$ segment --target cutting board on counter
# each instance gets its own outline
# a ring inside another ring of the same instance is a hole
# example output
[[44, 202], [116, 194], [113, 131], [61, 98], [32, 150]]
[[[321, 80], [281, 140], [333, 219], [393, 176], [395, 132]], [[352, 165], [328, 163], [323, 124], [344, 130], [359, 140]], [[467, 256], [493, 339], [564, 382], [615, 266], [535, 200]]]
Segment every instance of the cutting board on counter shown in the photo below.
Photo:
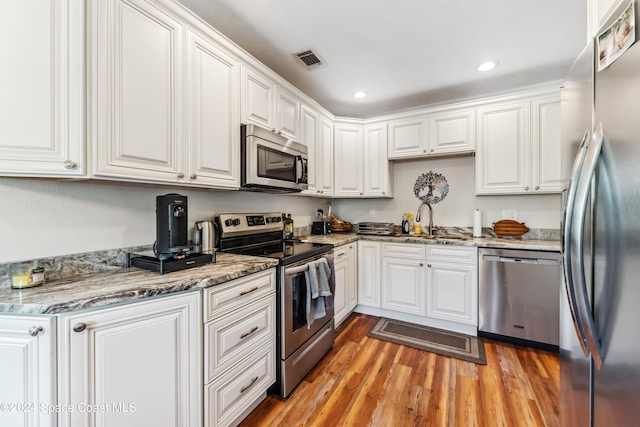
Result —
[[520, 223], [516, 221], [512, 220], [501, 220], [493, 224], [493, 228], [495, 233], [499, 238], [510, 237], [514, 237], [517, 239], [521, 239], [521, 236], [530, 230], [524, 223]]

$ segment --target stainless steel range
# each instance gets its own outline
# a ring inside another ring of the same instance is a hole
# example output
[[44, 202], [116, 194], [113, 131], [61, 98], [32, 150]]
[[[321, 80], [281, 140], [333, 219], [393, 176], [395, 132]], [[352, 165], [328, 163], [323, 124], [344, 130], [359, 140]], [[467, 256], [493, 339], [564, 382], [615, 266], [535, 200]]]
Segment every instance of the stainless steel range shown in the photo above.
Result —
[[[218, 215], [215, 220], [220, 232], [219, 248], [222, 252], [269, 257], [279, 260], [277, 279], [277, 352], [276, 381], [270, 392], [285, 399], [333, 345], [335, 339], [334, 320], [334, 283], [333, 254], [331, 245], [304, 243], [294, 239], [288, 240], [284, 238], [284, 227], [281, 213], [233, 213]], [[331, 273], [327, 275], [327, 283], [332, 295], [323, 297], [324, 301], [310, 298], [309, 269], [325, 263], [320, 258], [325, 259]], [[310, 313], [310, 304], [316, 307]]]

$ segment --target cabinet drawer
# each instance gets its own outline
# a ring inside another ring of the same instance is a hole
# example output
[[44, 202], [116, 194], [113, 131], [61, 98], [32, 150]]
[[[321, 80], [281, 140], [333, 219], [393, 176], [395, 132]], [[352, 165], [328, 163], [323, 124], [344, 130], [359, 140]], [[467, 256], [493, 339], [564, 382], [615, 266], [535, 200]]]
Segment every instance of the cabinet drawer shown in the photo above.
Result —
[[430, 261], [438, 261], [471, 264], [477, 264], [477, 247], [458, 246], [446, 245], [427, 245], [427, 259]]
[[267, 341], [275, 338], [275, 311], [276, 295], [272, 294], [251, 304], [244, 308], [205, 324], [205, 381], [208, 382], [228, 368], [239, 361], [242, 357]]
[[271, 340], [232, 369], [228, 371], [214, 382], [205, 387], [205, 426], [226, 426], [230, 424], [241, 414], [262, 394], [275, 382], [275, 340]]
[[215, 317], [228, 313], [233, 310], [244, 306], [264, 296], [274, 292], [276, 287], [275, 269], [271, 269], [231, 281], [226, 283], [209, 288], [205, 290], [204, 309], [205, 321], [210, 321]]
[[413, 259], [425, 259], [425, 246], [427, 245], [422, 244], [400, 243], [383, 243], [382, 248], [382, 256], [388, 256], [397, 257]]

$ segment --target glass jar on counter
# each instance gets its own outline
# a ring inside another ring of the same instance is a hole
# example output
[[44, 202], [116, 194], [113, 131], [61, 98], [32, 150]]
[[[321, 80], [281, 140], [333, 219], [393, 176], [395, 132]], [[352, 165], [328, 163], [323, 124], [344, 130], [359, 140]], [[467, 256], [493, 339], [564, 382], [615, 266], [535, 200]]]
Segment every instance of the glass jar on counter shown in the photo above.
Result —
[[29, 261], [27, 262], [17, 263], [11, 266], [11, 287], [14, 289], [21, 289], [39, 286], [45, 283], [45, 268], [40, 265], [38, 261]]

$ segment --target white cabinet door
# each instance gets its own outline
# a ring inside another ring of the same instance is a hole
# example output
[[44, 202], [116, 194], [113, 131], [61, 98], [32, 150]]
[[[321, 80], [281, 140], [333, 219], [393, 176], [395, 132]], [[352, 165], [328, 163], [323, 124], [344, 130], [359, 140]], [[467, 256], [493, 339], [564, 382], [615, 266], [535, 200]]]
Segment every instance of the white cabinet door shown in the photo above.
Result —
[[335, 287], [334, 302], [335, 313], [334, 315], [335, 325], [337, 326], [348, 316], [358, 303], [357, 296], [357, 247], [355, 243], [341, 246], [334, 250]]
[[479, 107], [477, 113], [476, 190], [476, 194], [490, 194], [523, 193], [529, 191], [530, 122], [530, 101], [526, 101], [502, 103]]
[[[300, 101], [290, 93], [279, 87], [276, 88], [276, 132], [281, 135], [297, 141], [300, 139], [300, 131], [299, 127], [300, 119]], [[299, 142], [304, 144], [304, 140]]]
[[274, 110], [275, 90], [275, 83], [258, 73], [244, 66], [242, 67], [241, 96], [241, 102], [242, 120], [246, 123], [253, 123], [268, 129], [275, 131], [275, 114]]
[[532, 154], [531, 158], [532, 164], [532, 193], [557, 193], [562, 192], [561, 179], [560, 149], [561, 145], [561, 120], [560, 101], [557, 96], [540, 99], [533, 99], [532, 104]]
[[440, 113], [429, 116], [429, 125], [430, 131], [429, 138], [428, 151], [430, 155], [449, 154], [463, 152], [473, 152], [475, 149], [475, 110], [471, 108]]
[[3, 406], [0, 411], [0, 424], [4, 427], [43, 427], [56, 426], [57, 414], [54, 409], [57, 402], [56, 395], [56, 340], [55, 317], [35, 317], [2, 315], [0, 319], [0, 378], [2, 378], [0, 388], [0, 402]]
[[60, 426], [117, 426], [121, 427], [156, 426], [200, 426], [202, 421], [202, 326], [200, 294], [195, 291], [183, 295], [158, 298], [153, 300], [61, 316], [59, 326], [60, 346], [59, 403], [73, 406], [74, 412], [60, 414]]
[[302, 105], [300, 116], [300, 139], [303, 144], [307, 146], [308, 152], [307, 172], [308, 184], [308, 189], [303, 191], [304, 194], [313, 195], [318, 195], [319, 191], [318, 187], [319, 181], [319, 175], [321, 174], [320, 163], [320, 150], [318, 138], [319, 136], [319, 118], [317, 112], [306, 105]]
[[387, 158], [387, 123], [378, 123], [364, 126], [363, 130], [364, 136], [364, 151], [363, 155], [364, 165], [364, 175], [363, 180], [365, 197], [392, 197], [391, 177], [392, 175], [390, 163]]
[[349, 309], [347, 307], [347, 290], [349, 283], [349, 269], [348, 250], [346, 246], [347, 245], [334, 249], [335, 288], [334, 297], [334, 320], [336, 327], [346, 318], [349, 313]]
[[398, 311], [405, 313], [420, 315], [425, 315], [425, 310], [424, 303], [425, 299], [424, 295], [425, 287], [425, 261], [399, 258], [382, 257], [382, 308]]
[[334, 196], [339, 197], [359, 197], [363, 196], [363, 163], [362, 159], [363, 147], [363, 127], [359, 124], [335, 124], [334, 154], [335, 162], [335, 187]]
[[85, 112], [84, 69], [84, 24], [85, 2], [74, 0], [53, 1], [8, 1], [3, 3], [0, 19], [0, 51], [3, 55], [0, 71], [0, 175], [17, 176], [72, 177], [86, 175], [84, 116]]
[[381, 274], [381, 253], [380, 242], [359, 240], [357, 246], [358, 269], [357, 267], [358, 287], [357, 296], [358, 300], [358, 304], [375, 307], [381, 307], [381, 282], [380, 278]]
[[187, 31], [186, 103], [187, 119], [187, 179], [190, 184], [232, 188], [238, 188], [240, 184], [240, 157], [239, 64], [235, 59], [214, 45], [212, 41], [191, 31]]
[[94, 149], [94, 172], [96, 176], [148, 181], [181, 182], [185, 179], [183, 120], [183, 35], [184, 31], [182, 23], [162, 10], [143, 0], [94, 0], [92, 4], [90, 51], [91, 57], [91, 126], [90, 133]]
[[389, 121], [389, 135], [388, 158], [395, 159], [418, 156], [423, 156], [427, 153], [428, 121], [425, 117], [416, 117], [414, 118]]
[[426, 313], [429, 317], [469, 324], [477, 325], [477, 269], [475, 265], [464, 265], [430, 262], [427, 269], [427, 302]]
[[323, 115], [320, 116], [317, 155], [317, 181], [316, 186], [321, 196], [332, 196], [334, 191], [334, 139], [333, 123], [331, 119]]

